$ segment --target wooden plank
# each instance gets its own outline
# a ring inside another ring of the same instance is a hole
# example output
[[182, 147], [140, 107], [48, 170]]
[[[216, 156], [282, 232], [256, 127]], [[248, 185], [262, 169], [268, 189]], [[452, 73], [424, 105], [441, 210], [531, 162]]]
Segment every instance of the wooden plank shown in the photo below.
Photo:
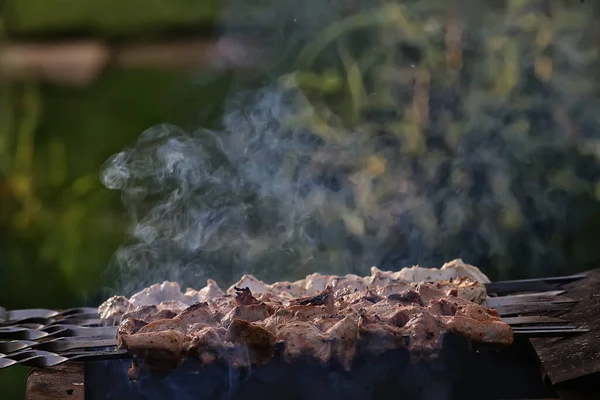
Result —
[[84, 400], [84, 363], [79, 363], [72, 362], [51, 368], [35, 368], [31, 370], [27, 380], [25, 400], [46, 400], [61, 399]]
[[564, 287], [569, 297], [580, 301], [571, 310], [561, 314], [561, 318], [568, 319], [573, 325], [591, 330], [587, 333], [567, 338], [540, 338], [531, 340], [544, 368], [553, 384], [559, 384], [600, 372], [600, 268], [587, 273], [588, 278], [578, 282], [574, 282]]

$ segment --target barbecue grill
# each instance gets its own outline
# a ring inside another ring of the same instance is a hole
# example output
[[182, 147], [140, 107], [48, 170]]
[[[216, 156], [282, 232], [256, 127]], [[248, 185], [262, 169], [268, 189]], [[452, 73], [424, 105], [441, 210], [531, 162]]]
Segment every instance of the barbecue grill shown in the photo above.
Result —
[[285, 397], [293, 399], [384, 399], [391, 398], [428, 399], [563, 399], [600, 398], [600, 386], [595, 378], [600, 377], [600, 304], [597, 297], [600, 292], [600, 269], [568, 277], [486, 283], [490, 297], [487, 305], [496, 309], [515, 330], [515, 345], [501, 349], [488, 346], [475, 346], [463, 337], [447, 333], [437, 360], [417, 364], [411, 363], [406, 349], [398, 349], [379, 356], [360, 356], [354, 361], [351, 371], [346, 371], [333, 363], [322, 365], [310, 360], [300, 360], [292, 365], [277, 356], [268, 364], [249, 368], [234, 368], [223, 365], [202, 366], [198, 361], [188, 360], [166, 376], [147, 375], [134, 382], [128, 381], [127, 372], [132, 362], [127, 352], [115, 350], [115, 327], [101, 326], [96, 309], [80, 308], [59, 312], [48, 310], [32, 310], [0, 311], [0, 369], [20, 364], [32, 367], [27, 383], [27, 399], [179, 399], [215, 398], [238, 399], [279, 399]]

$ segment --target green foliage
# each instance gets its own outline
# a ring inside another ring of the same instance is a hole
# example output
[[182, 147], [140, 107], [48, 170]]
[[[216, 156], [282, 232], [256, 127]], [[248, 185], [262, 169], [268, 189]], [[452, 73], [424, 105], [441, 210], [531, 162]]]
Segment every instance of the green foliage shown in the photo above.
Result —
[[303, 125], [325, 143], [316, 153], [326, 160], [321, 166], [323, 172], [341, 168], [344, 172], [335, 177], [353, 192], [351, 197], [332, 197], [321, 207], [329, 225], [341, 220], [347, 229], [340, 236], [350, 235], [365, 245], [382, 236], [381, 226], [390, 221], [380, 215], [391, 203], [405, 208], [393, 211], [406, 227], [382, 235], [393, 239], [387, 267], [396, 268], [409, 262], [438, 262], [459, 255], [484, 266], [493, 278], [562, 273], [593, 267], [600, 254], [580, 247], [598, 233], [599, 198], [596, 193], [600, 177], [597, 147], [600, 128], [597, 70], [600, 58], [594, 5], [588, 3], [533, 0], [511, 0], [491, 3], [416, 1], [376, 1], [362, 6], [343, 19], [327, 21], [298, 53], [299, 71], [283, 78], [282, 85], [298, 90], [302, 113], [289, 122], [291, 129]]
[[2, 10], [7, 28], [12, 35], [44, 33], [71, 31], [79, 31], [92, 32], [102, 36], [120, 34], [145, 34], [171, 28], [179, 28], [183, 26], [196, 27], [211, 25], [218, 16], [221, 5], [221, 0], [207, 0], [199, 1], [177, 0], [164, 1], [160, 0], [132, 0], [124, 1], [107, 0], [103, 1], [91, 0], [56, 0], [52, 1], [38, 0], [6, 0]]
[[[3, 112], [0, 151], [2, 178], [2, 212], [3, 218], [2, 263], [10, 268], [3, 268], [0, 283], [0, 303], [6, 307], [33, 307], [42, 304], [48, 307], [69, 307], [76, 297], [81, 301], [100, 288], [100, 278], [117, 246], [124, 241], [127, 219], [117, 194], [106, 190], [99, 181], [99, 169], [108, 156], [134, 142], [140, 132], [149, 126], [167, 121], [191, 124], [189, 117], [199, 107], [211, 101], [209, 97], [183, 107], [177, 101], [177, 88], [184, 90], [189, 76], [139, 71], [127, 72], [111, 71], [91, 88], [83, 90], [39, 86], [34, 84], [14, 85], [2, 91]], [[34, 298], [13, 282], [24, 282], [38, 294]], [[225, 89], [222, 82], [215, 80], [213, 97]]]
[[[0, 93], [0, 305], [9, 309], [33, 307], [64, 308], [85, 304], [96, 305], [102, 300], [101, 288], [111, 286], [103, 277], [113, 253], [125, 239], [129, 221], [117, 193], [109, 191], [101, 185], [99, 177], [100, 166], [110, 155], [135, 142], [139, 134], [149, 126], [172, 120], [183, 125], [210, 124], [228, 87], [227, 79], [215, 79], [191, 88], [189, 75], [144, 71], [109, 71], [97, 82], [88, 89], [74, 89], [39, 85], [34, 83], [5, 85]], [[7, 399], [23, 398], [25, 367], [0, 372], [0, 383]]]

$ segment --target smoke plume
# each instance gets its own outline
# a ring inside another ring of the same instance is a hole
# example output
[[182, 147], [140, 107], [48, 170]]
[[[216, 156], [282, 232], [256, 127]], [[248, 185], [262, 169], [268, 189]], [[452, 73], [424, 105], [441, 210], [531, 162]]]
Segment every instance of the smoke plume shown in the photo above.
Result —
[[597, 86], [591, 72], [598, 66], [596, 50], [580, 36], [593, 22], [580, 4], [578, 31], [545, 9], [542, 2], [491, 2], [474, 7], [458, 2], [414, 1], [354, 1], [267, 2], [230, 1], [220, 24], [228, 40], [250, 36], [243, 24], [267, 27], [254, 35], [269, 51], [264, 55], [268, 68], [251, 82], [241, 81], [228, 100], [220, 129], [187, 132], [166, 123], [143, 132], [136, 145], [108, 159], [102, 173], [104, 185], [120, 192], [132, 221], [131, 241], [119, 249], [114, 259], [128, 291], [167, 279], [198, 288], [210, 277], [228, 285], [246, 272], [268, 281], [299, 278], [311, 272], [366, 274], [372, 264], [388, 270], [416, 264], [432, 267], [457, 257], [479, 265], [494, 277], [502, 277], [526, 266], [521, 275], [555, 273], [567, 263], [566, 237], [583, 229], [589, 209], [597, 210], [594, 189], [600, 173], [594, 152], [584, 151], [599, 133]]

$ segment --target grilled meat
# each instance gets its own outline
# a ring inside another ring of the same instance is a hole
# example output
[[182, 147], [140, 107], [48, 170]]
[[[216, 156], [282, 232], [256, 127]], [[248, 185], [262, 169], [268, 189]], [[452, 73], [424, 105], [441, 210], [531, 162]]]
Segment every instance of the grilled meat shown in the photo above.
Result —
[[129, 299], [129, 303], [134, 307], [137, 307], [147, 305], [157, 305], [165, 301], [178, 301], [189, 306], [198, 300], [188, 297], [181, 292], [180, 287], [176, 282], [170, 282], [166, 281], [161, 284], [155, 284], [135, 294]]
[[[198, 291], [188, 288], [184, 294], [177, 283], [165, 281], [161, 284], [155, 284], [134, 295], [129, 299], [123, 296], [115, 296], [110, 298], [99, 307], [100, 317], [106, 321], [119, 319], [123, 314], [140, 306], [157, 306], [166, 301], [177, 301], [180, 309], [198, 302], [218, 303], [218, 308], [222, 309], [223, 303], [230, 303], [237, 292], [235, 288], [248, 288], [256, 297], [262, 294], [275, 296], [282, 302], [299, 297], [313, 296], [324, 290], [327, 285], [335, 291], [348, 289], [361, 292], [367, 289], [386, 291], [378, 294], [385, 296], [403, 291], [419, 282], [427, 282], [454, 281], [449, 288], [456, 288], [460, 296], [479, 302], [486, 295], [483, 284], [490, 281], [477, 267], [466, 264], [461, 260], [454, 260], [443, 265], [441, 269], [416, 267], [405, 268], [397, 272], [384, 271], [372, 266], [370, 276], [362, 277], [356, 275], [332, 276], [315, 273], [295, 282], [279, 282], [269, 285], [250, 275], [245, 275], [224, 293], [214, 280], [207, 280], [207, 285]], [[227, 313], [234, 305], [222, 314]]]
[[113, 296], [108, 299], [98, 307], [98, 312], [101, 319], [107, 323], [111, 325], [115, 322], [119, 321], [123, 315], [127, 312], [130, 306], [129, 300], [124, 296]]
[[[384, 272], [374, 268], [370, 278], [362, 278], [352, 275], [341, 277], [313, 274], [301, 281], [268, 285], [247, 274], [224, 294], [212, 280], [194, 296], [208, 300], [195, 303], [180, 311], [182, 299], [193, 297], [195, 291], [188, 289], [185, 295], [171, 293], [175, 285], [155, 285], [130, 300], [118, 333], [118, 346], [139, 357], [150, 358], [145, 364], [152, 371], [177, 366], [182, 356], [200, 359], [203, 363], [224, 362], [231, 365], [246, 366], [268, 362], [273, 356], [278, 343], [283, 344], [283, 356], [289, 363], [307, 357], [323, 363], [333, 361], [339, 363], [346, 370], [350, 369], [357, 352], [380, 354], [389, 350], [406, 347], [415, 362], [436, 357], [446, 331], [456, 332], [475, 342], [509, 344], [513, 342], [513, 331], [499, 317], [495, 311], [479, 305], [485, 298], [485, 286], [473, 279], [453, 276], [448, 281], [426, 282], [409, 282], [398, 280], [399, 273]], [[444, 266], [440, 271], [471, 270], [458, 262], [454, 268]], [[422, 273], [414, 268], [402, 275]], [[158, 302], [156, 306], [147, 303], [151, 297]], [[126, 303], [120, 298], [121, 312]], [[109, 309], [114, 300], [102, 310]], [[172, 300], [166, 293], [173, 294]]]
[[432, 358], [436, 356], [436, 350], [441, 347], [442, 333], [444, 330], [444, 325], [443, 321], [435, 317], [426, 310], [421, 310], [408, 321], [404, 327], [406, 332], [410, 335], [409, 349], [414, 360], [420, 360]]
[[226, 336], [226, 340], [235, 344], [240, 345], [247, 349], [249, 361], [253, 364], [260, 364], [268, 362], [274, 356], [274, 346], [276, 338], [274, 334], [259, 326], [243, 320], [238, 319], [234, 319], [227, 330]]
[[331, 343], [326, 334], [320, 331], [314, 323], [310, 322], [295, 321], [278, 327], [276, 336], [278, 340], [284, 343], [285, 348], [284, 355], [284, 359], [289, 362], [293, 362], [301, 357], [309, 357], [323, 363], [329, 361], [331, 354]]
[[155, 305], [147, 305], [143, 306], [140, 306], [132, 310], [130, 310], [123, 314], [122, 319], [124, 320], [128, 318], [133, 318], [135, 319], [144, 320], [158, 313], [158, 307]]
[[207, 285], [203, 288], [198, 291], [198, 302], [208, 302], [217, 297], [225, 295], [225, 294], [219, 287], [215, 281], [211, 279], [207, 279]]
[[188, 331], [184, 339], [183, 350], [190, 356], [200, 359], [205, 364], [210, 364], [219, 359], [223, 359], [225, 352], [225, 347], [224, 338], [227, 331], [223, 328], [217, 328], [201, 324], [194, 324]]
[[341, 364], [344, 369], [349, 370], [351, 369], [352, 363], [357, 350], [357, 343], [359, 335], [358, 316], [355, 314], [349, 314], [325, 331], [327, 336], [331, 341], [331, 355]]

